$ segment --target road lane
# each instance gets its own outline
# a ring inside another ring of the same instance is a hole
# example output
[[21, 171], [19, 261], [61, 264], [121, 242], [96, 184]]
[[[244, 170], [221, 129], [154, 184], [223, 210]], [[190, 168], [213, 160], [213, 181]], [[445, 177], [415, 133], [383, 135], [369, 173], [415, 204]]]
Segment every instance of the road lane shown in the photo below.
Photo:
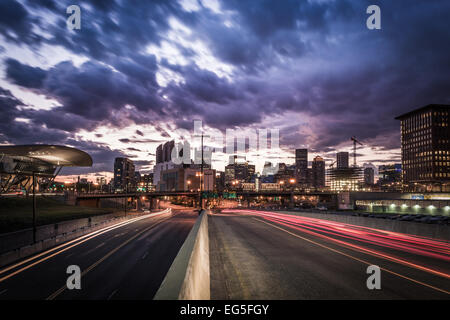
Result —
[[[249, 216], [232, 216], [228, 211], [225, 216], [215, 215], [210, 218], [211, 286], [211, 295], [213, 299], [433, 299], [449, 299], [450, 282], [447, 278], [363, 252], [334, 241], [344, 239], [335, 234], [326, 234], [331, 240], [320, 236], [316, 229], [316, 234], [308, 233], [308, 229], [302, 229], [297, 225], [288, 223], [261, 215]], [[444, 274], [449, 274], [449, 263], [436, 258], [412, 253], [355, 240], [346, 239], [347, 242], [372, 250], [383, 251], [393, 256], [422, 265], [430, 265]], [[366, 284], [368, 276], [366, 273], [367, 263], [382, 266], [381, 290], [368, 290]], [[440, 255], [449, 255], [440, 251]], [[350, 230], [356, 234], [358, 230]]]
[[85, 290], [79, 291], [67, 290], [57, 299], [152, 299], [160, 285], [195, 221], [199, 215], [191, 212], [178, 215], [153, 227], [141, 234], [129, 244], [125, 246], [114, 254], [114, 259], [107, 259], [84, 276]]
[[[138, 220], [98, 235], [78, 245], [72, 244], [72, 247], [17, 274], [0, 282], [0, 292], [7, 290], [0, 296], [0, 300], [11, 299], [46, 299], [50, 297], [58, 299], [106, 299], [110, 298], [135, 299], [143, 298], [151, 299], [158, 288], [173, 260], [195, 221], [197, 214], [188, 211], [176, 212], [170, 217], [163, 216]], [[70, 265], [79, 265], [82, 272], [93, 268], [82, 277], [82, 290], [62, 290], [58, 292], [65, 285], [68, 275], [65, 269]], [[17, 269], [13, 269], [3, 273], [1, 269], [0, 274], [0, 279], [5, 278]], [[132, 287], [125, 288], [129, 283], [133, 283]], [[30, 265], [31, 262], [25, 263], [22, 267]], [[65, 247], [52, 253], [62, 251]]]

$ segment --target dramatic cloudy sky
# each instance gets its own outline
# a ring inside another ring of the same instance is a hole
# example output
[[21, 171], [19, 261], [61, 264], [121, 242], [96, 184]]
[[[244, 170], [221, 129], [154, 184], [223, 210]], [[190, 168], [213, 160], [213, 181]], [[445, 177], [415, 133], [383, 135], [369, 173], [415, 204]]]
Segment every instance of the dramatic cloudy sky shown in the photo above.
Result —
[[[376, 164], [399, 161], [399, 124], [393, 117], [427, 103], [450, 103], [450, 0], [396, 0], [377, 1], [353, 0], [223, 0], [134, 1], [106, 0], [87, 1], [35, 0], [2, 0], [0, 4], [0, 144], [52, 143], [73, 146], [89, 152], [95, 161], [93, 168], [65, 170], [65, 175], [111, 172], [114, 156], [130, 156], [142, 171], [152, 168], [156, 145], [172, 139], [185, 139], [192, 133], [193, 119], [202, 120], [205, 131], [233, 129], [248, 131], [256, 129], [280, 129], [280, 149], [274, 153], [287, 162], [292, 162], [293, 148], [308, 147], [311, 158], [319, 153], [331, 162], [337, 151], [351, 151], [351, 135], [355, 135], [366, 145], [359, 149], [359, 162]], [[66, 9], [71, 3], [81, 6], [81, 30], [68, 30]], [[366, 8], [373, 3], [381, 7], [381, 30], [368, 30]], [[249, 159], [259, 165], [272, 155], [250, 149]], [[212, 166], [222, 170], [227, 157], [218, 153]]]

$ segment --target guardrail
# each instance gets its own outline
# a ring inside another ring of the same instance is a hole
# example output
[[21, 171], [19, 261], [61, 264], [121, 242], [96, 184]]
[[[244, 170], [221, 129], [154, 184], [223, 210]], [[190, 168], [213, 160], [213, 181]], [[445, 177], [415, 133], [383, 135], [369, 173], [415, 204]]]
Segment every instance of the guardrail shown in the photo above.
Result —
[[173, 262], [168, 272], [156, 294], [154, 300], [210, 300], [210, 275], [209, 252], [208, 219], [208, 215], [209, 211], [204, 210], [200, 215], [190, 232], [179, 252]]

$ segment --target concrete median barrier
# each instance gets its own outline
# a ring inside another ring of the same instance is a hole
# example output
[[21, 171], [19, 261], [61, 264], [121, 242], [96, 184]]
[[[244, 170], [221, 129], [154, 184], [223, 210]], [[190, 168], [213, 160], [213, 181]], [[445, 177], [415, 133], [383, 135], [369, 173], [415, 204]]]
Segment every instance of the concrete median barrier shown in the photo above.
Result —
[[184, 243], [173, 262], [168, 272], [154, 298], [156, 300], [210, 300], [210, 274], [209, 251], [208, 222], [208, 216], [209, 210], [204, 210], [200, 215], [190, 232]]

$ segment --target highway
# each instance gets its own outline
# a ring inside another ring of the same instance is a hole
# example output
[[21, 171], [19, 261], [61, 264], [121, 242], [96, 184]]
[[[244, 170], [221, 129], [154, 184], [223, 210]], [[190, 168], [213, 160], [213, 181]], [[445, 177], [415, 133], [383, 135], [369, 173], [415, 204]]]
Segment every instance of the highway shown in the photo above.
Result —
[[[211, 299], [450, 299], [450, 246], [448, 242], [349, 225], [330, 221], [271, 212], [228, 209], [209, 217], [211, 284]], [[366, 269], [370, 265], [378, 265], [381, 269], [381, 289], [369, 290], [366, 283], [369, 276]]]
[[[195, 221], [198, 215], [190, 211], [184, 210], [162, 215], [155, 217], [138, 217], [132, 220], [91, 233], [87, 236], [81, 237], [40, 254], [16, 263], [11, 266], [0, 269], [0, 300], [21, 299], [86, 299], [90, 300], [131, 299], [152, 299], [160, 285]], [[67, 289], [66, 281], [70, 274], [65, 273], [68, 265], [78, 265], [81, 270], [81, 289]]]

